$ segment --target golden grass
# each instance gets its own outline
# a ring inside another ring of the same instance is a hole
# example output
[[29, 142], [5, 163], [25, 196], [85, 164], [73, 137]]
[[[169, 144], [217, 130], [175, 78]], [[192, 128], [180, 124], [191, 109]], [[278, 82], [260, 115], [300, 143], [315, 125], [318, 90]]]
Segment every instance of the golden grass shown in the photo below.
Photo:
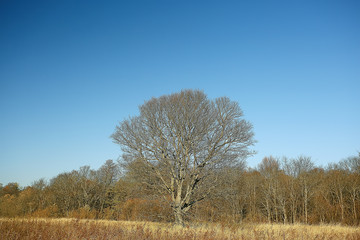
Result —
[[66, 239], [70, 240], [85, 239], [104, 239], [139, 240], [143, 239], [154, 240], [186, 240], [190, 239], [209, 240], [233, 240], [238, 239], [242, 240], [259, 239], [271, 240], [284, 239], [321, 239], [325, 240], [334, 239], [360, 239], [360, 228], [347, 226], [333, 225], [318, 225], [314, 226], [298, 224], [294, 225], [270, 224], [240, 224], [236, 226], [226, 227], [214, 224], [193, 224], [192, 226], [184, 228], [165, 223], [141, 222], [119, 221], [95, 220], [59, 219], [0, 219], [0, 239], [13, 240], [21, 239], [28, 240], [36, 239], [40, 240], [57, 239]]

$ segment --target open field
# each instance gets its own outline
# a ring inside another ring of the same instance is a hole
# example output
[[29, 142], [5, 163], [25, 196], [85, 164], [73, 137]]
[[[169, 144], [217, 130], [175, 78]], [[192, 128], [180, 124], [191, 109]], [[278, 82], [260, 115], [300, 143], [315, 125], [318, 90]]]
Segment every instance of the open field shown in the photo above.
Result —
[[303, 225], [258, 224], [245, 224], [229, 227], [223, 227], [219, 225], [209, 224], [195, 225], [183, 228], [164, 223], [115, 221], [93, 220], [59, 219], [0, 219], [0, 239], [12, 240], [21, 239], [67, 239], [71, 240], [80, 239], [140, 239], [157, 240], [166, 239], [177, 240], [198, 239], [202, 240], [219, 239], [223, 240], [232, 239], [319, 239], [360, 239], [360, 227], [355, 227], [332, 225], [319, 225], [315, 226]]

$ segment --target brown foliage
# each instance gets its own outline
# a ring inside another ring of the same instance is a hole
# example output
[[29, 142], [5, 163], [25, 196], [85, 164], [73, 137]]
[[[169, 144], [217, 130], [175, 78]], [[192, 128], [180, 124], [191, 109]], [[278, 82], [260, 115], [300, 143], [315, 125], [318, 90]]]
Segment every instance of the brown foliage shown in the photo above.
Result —
[[158, 200], [152, 200], [140, 199], [134, 198], [136, 199], [130, 199], [126, 201], [122, 207], [121, 212], [120, 219], [124, 220], [139, 221], [158, 221], [162, 222], [167, 221], [172, 221], [172, 214], [171, 209], [162, 203]]
[[53, 206], [49, 206], [43, 209], [40, 209], [30, 214], [31, 217], [38, 218], [53, 218], [58, 216], [58, 207], [55, 205], [51, 205]]

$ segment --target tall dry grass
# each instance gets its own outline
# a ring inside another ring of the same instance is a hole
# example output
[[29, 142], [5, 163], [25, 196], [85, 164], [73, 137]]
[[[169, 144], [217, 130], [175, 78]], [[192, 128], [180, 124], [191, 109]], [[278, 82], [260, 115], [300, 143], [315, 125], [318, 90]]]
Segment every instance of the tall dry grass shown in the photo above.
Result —
[[186, 240], [190, 239], [209, 240], [220, 240], [241, 239], [245, 240], [256, 239], [282, 239], [299, 239], [303, 240], [308, 239], [321, 239], [325, 240], [334, 239], [360, 239], [360, 227], [354, 227], [335, 225], [320, 225], [316, 226], [302, 225], [259, 224], [244, 224], [236, 226], [226, 227], [213, 224], [200, 224], [185, 228], [174, 226], [172, 224], [145, 222], [116, 221], [94, 220], [58, 219], [0, 219], [0, 239], [11, 240], [31, 240], [66, 239], [70, 240], [81, 239], [104, 239], [139, 240], [143, 239], [152, 240], [163, 240], [167, 239], [176, 240]]

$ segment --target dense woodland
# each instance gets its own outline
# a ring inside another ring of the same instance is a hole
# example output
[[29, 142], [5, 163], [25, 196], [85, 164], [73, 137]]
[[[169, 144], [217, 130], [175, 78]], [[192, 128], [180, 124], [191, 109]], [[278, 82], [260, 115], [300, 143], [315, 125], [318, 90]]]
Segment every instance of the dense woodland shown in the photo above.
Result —
[[[352, 225], [358, 225], [360, 221], [360, 152], [357, 156], [351, 157], [325, 167], [316, 167], [310, 157], [301, 156], [294, 159], [267, 157], [255, 168], [248, 168], [244, 162], [236, 167], [219, 169], [216, 175], [218, 184], [212, 188], [207, 198], [196, 204], [187, 217], [187, 221], [194, 222], [220, 222], [226, 224], [244, 222], [310, 223], [308, 224], [327, 223], [340, 223]], [[166, 202], [169, 197], [160, 195], [155, 188], [148, 184], [153, 179], [145, 179], [151, 176], [140, 176], [136, 170], [137, 166], [126, 166], [121, 162], [115, 162], [109, 159], [98, 170], [94, 170], [87, 166], [82, 167], [78, 170], [62, 173], [48, 181], [41, 179], [24, 188], [20, 188], [17, 183], [10, 183], [4, 186], [0, 184], [0, 217], [63, 217], [126, 220], [138, 220], [170, 222], [174, 220], [173, 212]]]

